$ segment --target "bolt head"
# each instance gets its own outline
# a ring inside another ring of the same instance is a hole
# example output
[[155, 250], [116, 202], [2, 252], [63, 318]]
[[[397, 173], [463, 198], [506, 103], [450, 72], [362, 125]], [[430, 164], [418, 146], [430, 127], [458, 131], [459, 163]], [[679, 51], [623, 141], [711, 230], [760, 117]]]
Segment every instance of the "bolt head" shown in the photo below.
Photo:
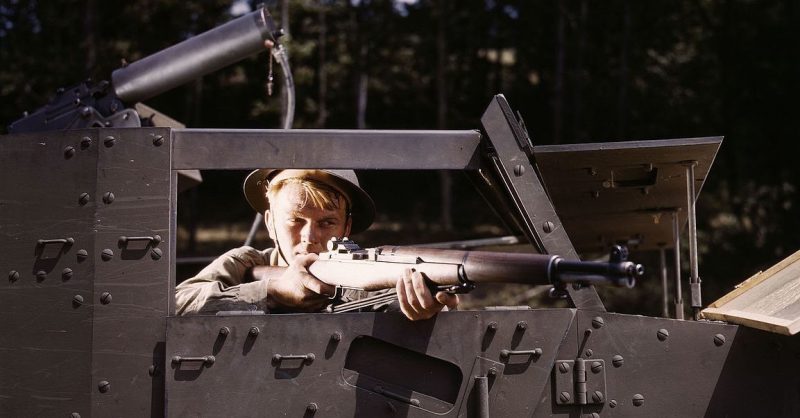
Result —
[[65, 268], [62, 272], [62, 279], [64, 280], [68, 280], [72, 278], [73, 276], [73, 270], [69, 268]]
[[110, 383], [107, 381], [103, 380], [98, 383], [98, 388], [101, 393], [105, 393], [109, 391], [110, 389]]
[[490, 322], [488, 325], [488, 329], [491, 331], [495, 331], [498, 329], [498, 325], [497, 322]]
[[100, 299], [101, 303], [105, 305], [110, 303], [112, 300], [112, 295], [108, 292], [103, 292], [101, 295]]
[[665, 341], [669, 337], [669, 333], [668, 330], [662, 328], [657, 331], [657, 338], [661, 341]]
[[592, 320], [592, 324], [593, 328], [597, 329], [601, 328], [604, 324], [604, 320], [603, 318], [598, 316], [599, 317], [594, 317]]
[[524, 174], [526, 170], [525, 166], [521, 165], [516, 165], [514, 168], [514, 172], [515, 176], [519, 177], [523, 175]]
[[585, 357], [592, 357], [593, 355], [593, 350], [591, 349], [586, 349], [584, 355], [585, 353]]
[[644, 401], [644, 399], [643, 395], [639, 394], [635, 394], [633, 397], [632, 401], [633, 405], [638, 407], [639, 406], [643, 405]]
[[84, 301], [84, 299], [82, 295], [75, 295], [72, 300], [73, 306], [74, 307], [76, 308], [82, 305]]
[[312, 413], [317, 411], [318, 409], [318, 407], [316, 403], [309, 403], [306, 408], [306, 411]]
[[598, 361], [594, 361], [591, 365], [591, 371], [594, 373], [600, 373], [603, 369], [603, 365], [602, 363]]
[[614, 355], [612, 359], [612, 364], [616, 367], [621, 367], [624, 363], [624, 358], [620, 355]]
[[92, 143], [92, 139], [89, 137], [83, 137], [80, 142], [80, 145], [81, 149], [85, 149], [84, 150], [90, 147]]
[[101, 252], [101, 259], [104, 261], [108, 261], [112, 259], [114, 254], [112, 250], [110, 249], [103, 249]]
[[543, 223], [542, 228], [545, 233], [551, 233], [554, 229], [554, 223], [550, 221], [547, 221]]
[[725, 344], [726, 340], [725, 336], [722, 334], [716, 334], [714, 337], [714, 344], [717, 346], [721, 346]]
[[153, 137], [153, 144], [156, 146], [160, 146], [164, 144], [164, 138], [162, 135], [154, 134]]
[[20, 275], [19, 272], [15, 270], [11, 270], [9, 273], [8, 277], [10, 282], [15, 282], [19, 279]]
[[225, 326], [226, 327], [221, 327], [219, 330], [219, 335], [223, 336], [223, 337], [228, 335], [230, 334], [230, 330], [229, 328]]
[[569, 364], [565, 362], [561, 362], [560, 364], [559, 362], [559, 371], [562, 373], [568, 373], [570, 370], [570, 366]]
[[528, 325], [527, 324], [525, 321], [521, 321], [516, 324], [516, 326], [517, 330], [522, 331], [526, 330]]
[[333, 332], [335, 333], [331, 334], [330, 339], [335, 342], [337, 342], [341, 341], [342, 337], [342, 336], [340, 332]]
[[611, 408], [615, 408], [617, 405], [617, 401], [612, 399], [612, 400], [609, 401], [609, 405]]
[[571, 394], [568, 392], [564, 391], [559, 394], [559, 399], [560, 403], [566, 403], [570, 401], [571, 399]]
[[88, 251], [82, 249], [77, 251], [76, 256], [78, 262], [81, 262], [87, 259], [88, 257]]
[[46, 279], [47, 277], [47, 272], [43, 270], [39, 270], [38, 272], [37, 270], [36, 276], [37, 280], [42, 281]]
[[258, 336], [260, 332], [260, 329], [257, 327], [251, 327], [249, 330], [248, 334], [253, 337]]
[[162, 250], [158, 248], [153, 248], [151, 251], [151, 258], [154, 260], [159, 260], [162, 256]]
[[85, 205], [89, 202], [91, 197], [88, 193], [84, 192], [85, 193], [81, 193], [79, 197], [79, 203], [81, 206]]
[[103, 202], [107, 204], [112, 204], [115, 199], [115, 195], [111, 192], [106, 192], [103, 196]]
[[70, 159], [71, 158], [75, 155], [76, 152], [74, 147], [72, 146], [66, 146], [64, 150], [64, 156], [66, 159]]
[[116, 140], [113, 136], [106, 136], [108, 137], [104, 138], [104, 145], [109, 148], [113, 146]]

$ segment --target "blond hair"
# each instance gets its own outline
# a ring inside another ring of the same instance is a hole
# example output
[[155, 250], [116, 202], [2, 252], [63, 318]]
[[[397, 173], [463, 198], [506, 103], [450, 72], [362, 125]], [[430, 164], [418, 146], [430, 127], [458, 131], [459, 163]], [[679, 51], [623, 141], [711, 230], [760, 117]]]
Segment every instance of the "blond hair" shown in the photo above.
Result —
[[337, 189], [325, 183], [313, 179], [305, 178], [290, 177], [269, 183], [266, 187], [265, 194], [268, 200], [272, 202], [283, 188], [290, 184], [297, 184], [302, 188], [304, 197], [303, 205], [307, 204], [309, 201], [316, 207], [328, 210], [335, 210], [340, 209], [339, 198], [345, 201], [345, 212], [349, 217], [349, 211], [350, 203], [346, 195]]

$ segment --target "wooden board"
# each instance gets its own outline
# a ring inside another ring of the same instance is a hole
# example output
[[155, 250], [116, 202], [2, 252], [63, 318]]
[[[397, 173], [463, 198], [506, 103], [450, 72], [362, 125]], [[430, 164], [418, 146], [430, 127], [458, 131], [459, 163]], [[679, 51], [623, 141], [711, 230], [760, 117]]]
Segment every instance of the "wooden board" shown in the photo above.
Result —
[[800, 332], [800, 250], [769, 269], [756, 274], [737, 286], [734, 290], [713, 303], [706, 309], [702, 311], [702, 316], [708, 319], [721, 320], [786, 335], [794, 335]]

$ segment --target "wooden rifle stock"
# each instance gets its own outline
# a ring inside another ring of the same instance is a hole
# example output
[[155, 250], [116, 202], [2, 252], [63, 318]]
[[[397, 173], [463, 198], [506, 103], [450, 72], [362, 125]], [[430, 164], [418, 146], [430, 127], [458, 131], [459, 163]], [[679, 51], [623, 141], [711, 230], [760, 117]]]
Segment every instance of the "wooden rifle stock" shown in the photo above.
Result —
[[[329, 251], [320, 254], [320, 258], [309, 267], [309, 272], [327, 284], [370, 291], [393, 288], [403, 275], [405, 268], [423, 272], [433, 284], [441, 288], [450, 287], [452, 291], [469, 290], [477, 283], [514, 283], [534, 285], [560, 284], [569, 282], [592, 283], [608, 283], [632, 287], [636, 279], [644, 274], [642, 266], [625, 260], [614, 262], [592, 262], [568, 261], [556, 255], [432, 249], [428, 248], [386, 246], [363, 250], [350, 241], [340, 241], [332, 240], [328, 246]], [[286, 267], [257, 266], [252, 271], [254, 280], [262, 280], [282, 274]]]

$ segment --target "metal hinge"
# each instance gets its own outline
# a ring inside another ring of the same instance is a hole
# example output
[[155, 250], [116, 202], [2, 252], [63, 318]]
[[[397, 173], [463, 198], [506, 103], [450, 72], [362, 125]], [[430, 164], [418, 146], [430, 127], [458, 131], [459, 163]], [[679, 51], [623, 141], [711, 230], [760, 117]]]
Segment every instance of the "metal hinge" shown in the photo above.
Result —
[[587, 360], [579, 358], [575, 360], [556, 360], [554, 368], [555, 393], [554, 398], [557, 405], [577, 405], [604, 404], [606, 399], [605, 365], [603, 360]]

